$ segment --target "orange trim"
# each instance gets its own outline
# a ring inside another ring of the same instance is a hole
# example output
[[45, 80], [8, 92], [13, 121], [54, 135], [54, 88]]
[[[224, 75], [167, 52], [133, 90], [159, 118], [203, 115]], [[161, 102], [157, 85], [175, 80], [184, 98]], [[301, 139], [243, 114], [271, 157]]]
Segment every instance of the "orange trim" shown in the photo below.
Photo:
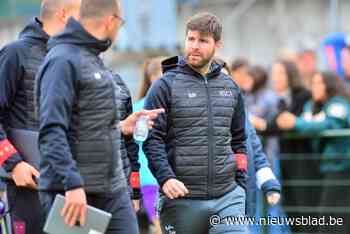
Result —
[[132, 172], [130, 176], [130, 184], [133, 189], [138, 188], [140, 188], [140, 177], [139, 172]]
[[11, 157], [15, 154], [17, 153], [17, 151], [13, 145], [6, 139], [2, 141], [0, 141], [0, 165], [4, 165], [3, 164], [7, 159]]

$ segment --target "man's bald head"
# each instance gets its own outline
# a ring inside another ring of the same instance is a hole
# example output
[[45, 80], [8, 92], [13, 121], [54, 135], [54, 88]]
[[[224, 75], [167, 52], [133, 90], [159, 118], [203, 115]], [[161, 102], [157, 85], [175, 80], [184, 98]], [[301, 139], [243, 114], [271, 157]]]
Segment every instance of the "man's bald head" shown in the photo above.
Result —
[[81, 20], [94, 19], [102, 19], [103, 17], [115, 14], [120, 15], [121, 13], [121, 9], [119, 0], [82, 0], [81, 3], [80, 14], [80, 18]]
[[74, 17], [74, 18], [78, 19], [81, 0], [42, 0], [40, 18], [43, 24], [43, 28], [46, 33], [51, 36], [63, 31], [64, 28], [70, 17]]
[[81, 0], [42, 0], [40, 15], [40, 18], [45, 21], [46, 20], [51, 19], [57, 11], [63, 8], [68, 9], [74, 8], [75, 7], [79, 4], [80, 5]]

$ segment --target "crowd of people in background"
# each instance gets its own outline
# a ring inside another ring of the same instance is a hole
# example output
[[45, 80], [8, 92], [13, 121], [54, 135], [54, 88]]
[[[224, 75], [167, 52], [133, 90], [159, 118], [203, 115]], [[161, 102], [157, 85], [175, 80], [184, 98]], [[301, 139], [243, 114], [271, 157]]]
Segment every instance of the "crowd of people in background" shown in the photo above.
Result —
[[[236, 58], [231, 65], [231, 70], [233, 78], [245, 94], [249, 117], [252, 124], [264, 140], [265, 150], [274, 169], [281, 181], [292, 179], [291, 171], [295, 170], [307, 180], [307, 174], [319, 175], [322, 187], [318, 193], [313, 195], [315, 207], [322, 207], [330, 211], [335, 207], [343, 207], [349, 204], [349, 186], [340, 188], [328, 186], [338, 180], [346, 181], [350, 177], [349, 170], [350, 155], [348, 145], [349, 137], [345, 135], [328, 138], [320, 136], [327, 130], [338, 130], [350, 128], [350, 101], [348, 81], [349, 67], [349, 45], [341, 50], [341, 62], [344, 72], [343, 76], [337, 74], [337, 72], [328, 67], [321, 71], [317, 67], [317, 56], [315, 51], [310, 50], [304, 51], [296, 56], [279, 58], [269, 67], [252, 64], [245, 58]], [[296, 201], [292, 204], [301, 204], [300, 200], [305, 197], [305, 193], [287, 190], [283, 194], [283, 201]], [[305, 163], [303, 168], [294, 168], [292, 164], [288, 163], [290, 159], [307, 160], [313, 157], [319, 160], [318, 167]], [[347, 220], [344, 224], [348, 228], [349, 224]], [[293, 134], [298, 137], [287, 137]]]

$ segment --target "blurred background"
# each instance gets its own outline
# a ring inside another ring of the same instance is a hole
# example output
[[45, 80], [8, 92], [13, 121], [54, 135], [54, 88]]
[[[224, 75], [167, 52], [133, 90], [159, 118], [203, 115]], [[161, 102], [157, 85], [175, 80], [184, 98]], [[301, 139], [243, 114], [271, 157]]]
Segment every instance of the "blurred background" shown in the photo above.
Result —
[[[133, 94], [137, 92], [138, 85], [139, 67], [145, 57], [156, 55], [172, 55], [177, 54], [183, 45], [185, 24], [187, 19], [196, 12], [203, 11], [209, 11], [219, 16], [224, 24], [224, 47], [219, 53], [220, 57], [229, 62], [238, 57], [245, 57], [254, 63], [258, 63], [267, 66], [283, 53], [288, 56], [309, 49], [319, 52], [322, 43], [326, 36], [333, 32], [339, 32], [350, 33], [350, 0], [344, 0], [214, 0], [148, 0], [144, 1], [136, 0], [123, 0], [124, 16], [126, 23], [121, 32], [116, 46], [113, 53], [106, 55], [106, 59], [113, 68], [123, 75]], [[1, 46], [17, 37], [19, 31], [30, 18], [38, 14], [40, 4], [40, 0], [0, 0], [0, 46]], [[321, 58], [316, 61], [321, 66], [325, 64]]]

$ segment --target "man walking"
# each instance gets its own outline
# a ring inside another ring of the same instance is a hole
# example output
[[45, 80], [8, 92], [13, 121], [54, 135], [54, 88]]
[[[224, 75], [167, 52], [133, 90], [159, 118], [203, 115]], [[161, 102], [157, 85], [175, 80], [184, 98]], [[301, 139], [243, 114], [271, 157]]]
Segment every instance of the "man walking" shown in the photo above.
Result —
[[[216, 51], [221, 45], [222, 26], [217, 17], [208, 13], [202, 13], [192, 17], [187, 23], [185, 45], [185, 57], [173, 57], [163, 62], [163, 77], [155, 83], [148, 94], [145, 104], [146, 109], [165, 108], [165, 113], [160, 115], [143, 146], [144, 151], [149, 161], [150, 169], [157, 179], [162, 191], [159, 207], [163, 233], [197, 234], [208, 233], [244, 233], [245, 225], [230, 225], [225, 222], [225, 218], [232, 217], [245, 216], [245, 200], [244, 181], [247, 168], [244, 104], [240, 90], [230, 77], [221, 72], [222, 66], [213, 60]], [[219, 222], [211, 223], [211, 217], [219, 217]]]
[[35, 75], [46, 54], [46, 44], [49, 37], [63, 30], [66, 22], [70, 16], [77, 16], [80, 5], [80, 0], [44, 0], [41, 5], [40, 18], [36, 18], [29, 23], [19, 35], [19, 39], [5, 46], [0, 52], [0, 157], [0, 162], [4, 169], [12, 175], [13, 181], [8, 181], [7, 186], [7, 191], [10, 210], [14, 229], [21, 228], [28, 234], [37, 234], [42, 233], [42, 228], [41, 211], [35, 178], [38, 178], [39, 174], [38, 169], [28, 163], [13, 145], [12, 139], [8, 136], [10, 131], [14, 129], [38, 131], [38, 123], [34, 114], [34, 97], [33, 95]]
[[138, 233], [136, 216], [133, 210], [122, 165], [120, 153], [120, 144], [121, 134], [128, 135], [132, 134], [136, 120], [142, 115], [146, 115], [151, 119], [156, 117], [160, 110], [136, 112], [120, 122], [119, 101], [119, 88], [115, 77], [104, 65], [99, 55], [110, 47], [123, 23], [119, 1], [115, 0], [82, 0], [79, 17], [79, 21], [70, 18], [63, 33], [51, 39], [48, 44], [49, 52], [37, 77], [38, 91], [37, 95], [39, 107], [40, 119], [39, 142], [41, 156], [39, 188], [41, 201], [47, 215], [57, 193], [65, 193], [65, 203], [62, 213], [66, 223], [73, 227], [79, 219], [81, 225], [85, 224], [87, 203], [112, 214], [112, 218], [108, 227], [107, 234], [131, 234]]

